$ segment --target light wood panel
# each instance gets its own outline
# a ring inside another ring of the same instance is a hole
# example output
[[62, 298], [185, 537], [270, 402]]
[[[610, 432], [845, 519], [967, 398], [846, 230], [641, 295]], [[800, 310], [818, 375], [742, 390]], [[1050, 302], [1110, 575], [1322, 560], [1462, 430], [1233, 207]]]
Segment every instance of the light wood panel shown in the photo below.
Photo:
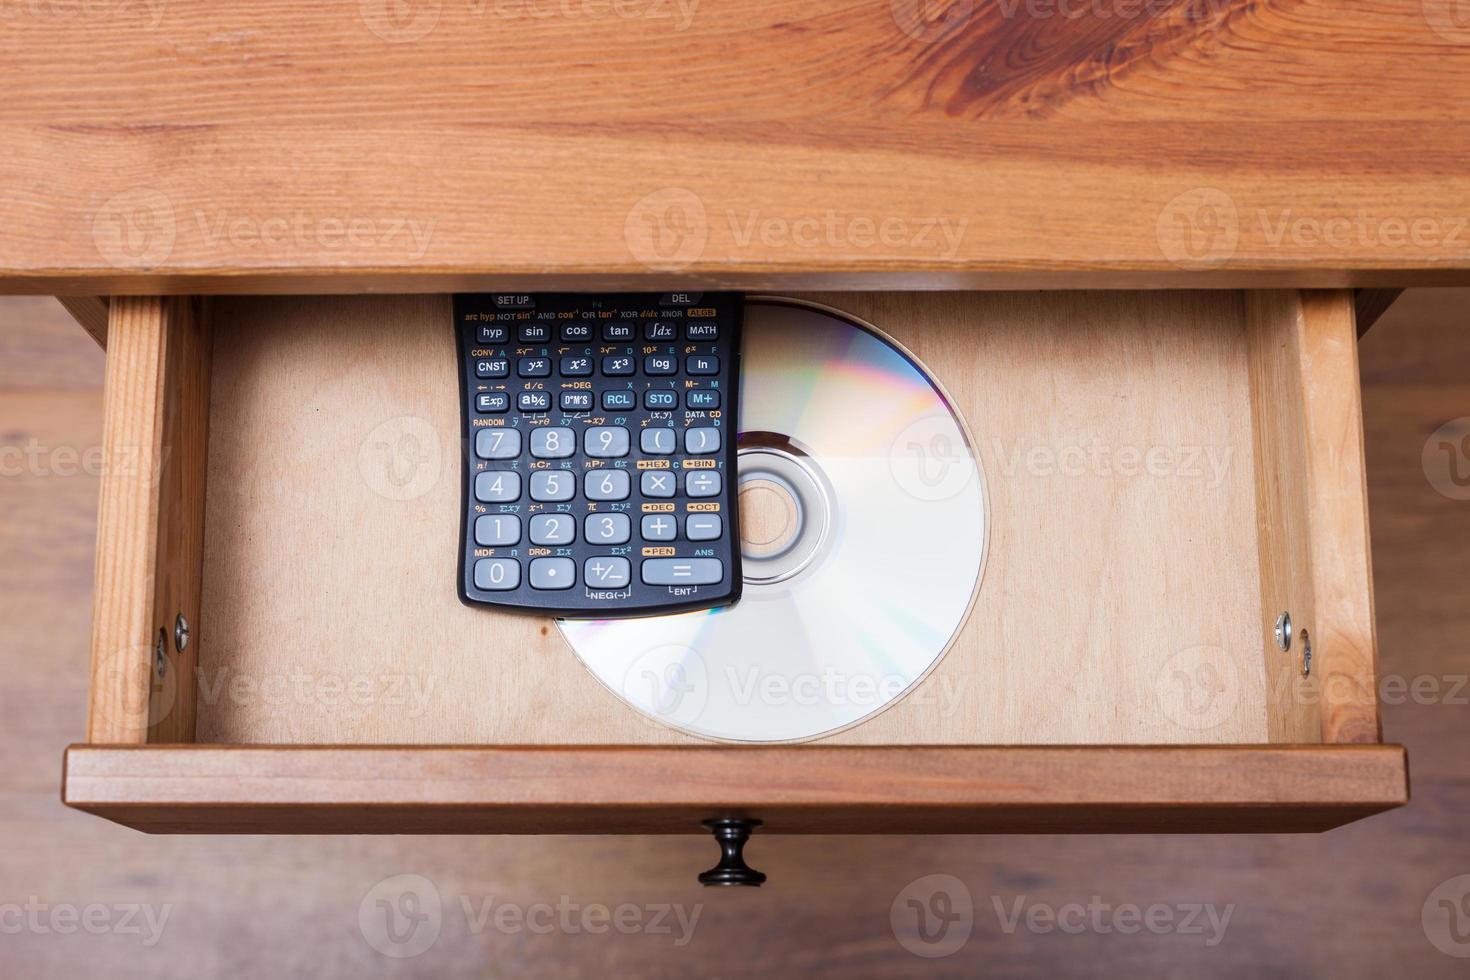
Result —
[[[999, 743], [1238, 743], [1270, 740], [1261, 641], [1249, 385], [1243, 301], [1239, 293], [875, 295], [824, 297], [890, 331], [934, 370], [969, 422], [988, 478], [991, 514], [990, 560], [974, 611], [950, 654], [916, 690], [888, 711], [832, 740], [848, 744]], [[584, 672], [550, 621], [460, 605], [453, 591], [461, 467], [448, 303], [442, 296], [218, 300], [209, 470], [198, 740], [285, 743], [632, 743], [689, 741], [633, 712]]]
[[0, 79], [10, 97], [0, 112], [1, 163], [0, 290], [69, 293], [324, 291], [732, 285], [750, 288], [1076, 288], [1080, 286], [1373, 286], [1465, 282], [1470, 266], [1467, 229], [1470, 45], [1449, 1], [1392, 0], [1348, 6], [1326, 0], [1152, 4], [798, 2], [580, 4], [284, 2], [235, 6], [185, 0], [87, 14], [21, 13], [0, 40]]
[[[88, 726], [88, 740], [100, 743], [175, 742], [191, 740], [194, 726], [194, 669], [197, 641], [175, 650], [174, 627], [178, 613], [198, 623], [204, 503], [204, 474], [209, 381], [209, 332], [199, 300], [146, 297], [117, 299], [110, 308], [106, 388], [107, 408], [102, 442], [103, 472], [99, 511], [93, 627], [92, 695]], [[162, 635], [166, 665], [156, 670], [155, 646]]]
[[109, 315], [108, 301], [106, 297], [98, 296], [59, 296], [58, 301], [76, 321], [96, 342], [101, 347], [105, 349], [107, 342], [107, 327]]
[[892, 747], [719, 748], [583, 747], [428, 748], [236, 747], [111, 748], [75, 745], [68, 750], [63, 796], [66, 803], [148, 831], [207, 833], [601, 833], [706, 833], [699, 821], [720, 814], [755, 816], [771, 834], [906, 833], [1292, 832], [1319, 831], [1408, 802], [1406, 761], [1401, 746], [1184, 748]]

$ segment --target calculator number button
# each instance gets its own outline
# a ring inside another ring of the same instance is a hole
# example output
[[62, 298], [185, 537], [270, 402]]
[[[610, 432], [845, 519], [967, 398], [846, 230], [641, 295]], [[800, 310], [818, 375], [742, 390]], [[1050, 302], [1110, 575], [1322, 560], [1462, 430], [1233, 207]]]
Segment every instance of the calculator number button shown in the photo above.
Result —
[[561, 590], [571, 588], [575, 583], [575, 563], [571, 558], [538, 558], [531, 561], [529, 567], [529, 579], [531, 588], [541, 590]]
[[576, 437], [574, 431], [567, 427], [541, 427], [530, 430], [530, 449], [532, 457], [555, 459], [570, 457], [576, 450]]
[[543, 502], [562, 502], [570, 500], [574, 497], [576, 484], [575, 476], [568, 470], [542, 470], [533, 472], [530, 477], [529, 485], [531, 500]]
[[596, 470], [586, 474], [584, 486], [585, 496], [591, 501], [619, 501], [627, 499], [630, 493], [630, 478], [627, 470]]
[[618, 426], [592, 426], [584, 432], [584, 450], [588, 456], [595, 458], [612, 458], [626, 456], [629, 451], [630, 442], [628, 429]]
[[675, 452], [676, 444], [676, 437], [673, 429], [663, 427], [642, 429], [640, 436], [640, 448], [643, 453], [653, 455], [669, 455]]
[[716, 427], [701, 426], [688, 428], [685, 433], [685, 448], [688, 453], [698, 455], [714, 454], [720, 450], [721, 442], [720, 430]]
[[474, 588], [484, 591], [500, 591], [516, 589], [520, 581], [520, 566], [516, 560], [505, 558], [478, 559], [474, 567]]
[[480, 459], [491, 460], [515, 459], [521, 452], [522, 439], [520, 430], [507, 428], [479, 429], [476, 434], [476, 454]]
[[628, 559], [619, 557], [598, 557], [586, 560], [584, 564], [584, 581], [588, 588], [609, 589], [618, 589], [627, 587], [630, 580], [630, 565]]
[[521, 486], [521, 478], [518, 473], [502, 471], [491, 471], [478, 473], [475, 480], [475, 496], [477, 501], [485, 503], [501, 503], [512, 502], [520, 498]]
[[584, 523], [584, 538], [587, 543], [599, 545], [614, 545], [627, 543], [631, 535], [631, 526], [630, 517], [626, 514], [602, 514], [594, 513], [587, 516]]
[[538, 545], [567, 545], [573, 543], [575, 536], [575, 522], [572, 516], [564, 514], [543, 514], [532, 517], [529, 526], [529, 536], [532, 543]]
[[515, 545], [521, 540], [521, 520], [517, 515], [500, 515], [482, 515], [477, 518], [475, 524], [475, 539], [477, 544], [483, 547], [495, 547]]
[[643, 560], [640, 571], [642, 580], [646, 585], [707, 585], [719, 583], [723, 577], [723, 564], [719, 558], [661, 558]]
[[692, 471], [687, 474], [685, 487], [687, 495], [693, 498], [704, 498], [717, 496], [720, 492], [721, 484], [721, 477], [718, 472], [704, 471]]

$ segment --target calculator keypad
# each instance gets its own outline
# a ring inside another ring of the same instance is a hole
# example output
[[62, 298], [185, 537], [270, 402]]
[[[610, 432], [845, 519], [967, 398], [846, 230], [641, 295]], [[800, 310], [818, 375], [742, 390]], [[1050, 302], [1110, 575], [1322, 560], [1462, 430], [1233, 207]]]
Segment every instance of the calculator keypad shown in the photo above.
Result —
[[519, 607], [557, 615], [599, 618], [718, 606], [738, 599], [741, 583], [733, 498], [734, 438], [728, 426], [736, 416], [741, 299], [736, 293], [677, 294], [687, 302], [663, 304], [659, 294], [460, 295], [454, 298], [467, 438], [465, 517], [460, 590], [464, 601]]

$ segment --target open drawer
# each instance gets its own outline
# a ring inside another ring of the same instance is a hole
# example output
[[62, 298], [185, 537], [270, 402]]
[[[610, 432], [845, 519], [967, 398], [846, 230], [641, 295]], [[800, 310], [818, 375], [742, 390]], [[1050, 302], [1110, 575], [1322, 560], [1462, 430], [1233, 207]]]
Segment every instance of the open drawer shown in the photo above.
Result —
[[1355, 327], [1350, 292], [1193, 292], [832, 294], [816, 298], [877, 325], [915, 353], [947, 390], [968, 424], [987, 479], [991, 525], [986, 573], [967, 623], [938, 667], [901, 701], [864, 723], [812, 744], [748, 747], [703, 742], [642, 719], [581, 668], [551, 621], [461, 606], [453, 588], [459, 531], [458, 400], [447, 296], [116, 298], [109, 307], [105, 426], [88, 743], [67, 750], [65, 803], [141, 829], [164, 832], [701, 833], [700, 820], [728, 815], [763, 819], [768, 833], [887, 832], [1316, 831], [1406, 802], [1406, 761], [1401, 747], [1380, 744]]

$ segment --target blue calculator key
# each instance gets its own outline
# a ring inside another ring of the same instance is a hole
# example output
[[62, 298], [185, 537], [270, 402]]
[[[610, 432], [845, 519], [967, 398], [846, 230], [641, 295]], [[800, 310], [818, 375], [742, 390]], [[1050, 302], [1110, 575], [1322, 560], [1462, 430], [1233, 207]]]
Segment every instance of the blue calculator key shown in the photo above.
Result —
[[673, 355], [651, 355], [645, 358], [644, 365], [644, 372], [651, 376], [664, 376], [676, 374], [678, 365], [677, 358]]
[[603, 357], [602, 364], [602, 373], [606, 376], [629, 376], [635, 373], [635, 365], [633, 357], [628, 355], [611, 355]]
[[538, 378], [549, 377], [551, 373], [551, 361], [549, 357], [524, 357], [519, 359], [517, 367], [518, 376], [524, 378]]
[[713, 389], [691, 389], [686, 391], [685, 402], [687, 408], [693, 410], [711, 410], [720, 408], [720, 391]]
[[517, 400], [517, 407], [520, 412], [540, 412], [549, 411], [551, 406], [551, 396], [549, 392], [540, 390], [527, 390], [519, 393]]
[[478, 325], [476, 333], [476, 342], [482, 344], [502, 344], [507, 342], [509, 338], [509, 332], [508, 327], [502, 324], [494, 324], [492, 325]]
[[496, 379], [508, 377], [509, 371], [509, 362], [507, 358], [500, 357], [498, 358], [486, 358], [477, 360], [475, 370], [477, 378], [486, 379]]
[[573, 355], [575, 356], [561, 357], [559, 365], [559, 373], [566, 377], [585, 377], [593, 375], [593, 362], [591, 357], [584, 355]]
[[527, 323], [519, 326], [518, 331], [519, 341], [523, 343], [548, 343], [551, 338], [551, 329], [549, 325], [544, 323]]
[[476, 411], [480, 413], [502, 413], [507, 411], [509, 407], [509, 395], [504, 392], [481, 392], [476, 395]]
[[678, 406], [678, 393], [672, 389], [647, 389], [644, 395], [644, 407], [653, 410], [672, 410]]
[[560, 396], [560, 408], [567, 412], [583, 412], [592, 410], [594, 402], [593, 393], [589, 391], [563, 391]]
[[686, 370], [690, 375], [699, 376], [715, 375], [719, 373], [719, 358], [714, 355], [690, 355], [686, 360]]
[[602, 405], [604, 410], [611, 411], [630, 410], [636, 407], [636, 400], [635, 393], [630, 390], [621, 390], [619, 391], [607, 391], [602, 394]]
[[591, 323], [584, 322], [561, 325], [560, 336], [562, 341], [568, 343], [576, 343], [591, 342], [593, 335]]

